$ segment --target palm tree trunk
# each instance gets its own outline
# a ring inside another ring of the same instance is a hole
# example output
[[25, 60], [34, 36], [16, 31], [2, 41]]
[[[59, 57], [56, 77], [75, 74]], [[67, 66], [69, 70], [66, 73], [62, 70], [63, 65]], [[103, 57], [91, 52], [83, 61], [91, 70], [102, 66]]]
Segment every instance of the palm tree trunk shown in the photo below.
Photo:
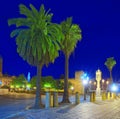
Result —
[[65, 55], [65, 73], [64, 86], [64, 91], [62, 103], [70, 103], [69, 98], [68, 85], [68, 74], [69, 70], [68, 72], [69, 66], [69, 61], [68, 63], [69, 59], [69, 56], [67, 55]]
[[36, 90], [36, 94], [35, 103], [34, 107], [37, 109], [41, 108], [42, 105], [41, 100], [41, 80], [42, 68], [42, 64], [38, 63], [37, 68], [37, 75], [36, 88], [37, 86]]
[[112, 74], [112, 70], [110, 70], [110, 83], [113, 83]]

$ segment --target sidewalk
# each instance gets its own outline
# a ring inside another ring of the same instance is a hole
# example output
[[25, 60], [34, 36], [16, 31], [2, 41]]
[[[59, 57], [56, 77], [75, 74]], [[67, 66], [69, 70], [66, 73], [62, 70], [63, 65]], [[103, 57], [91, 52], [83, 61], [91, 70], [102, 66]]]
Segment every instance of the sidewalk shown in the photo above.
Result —
[[103, 101], [98, 101], [94, 103], [89, 102], [81, 103], [78, 105], [71, 104], [62, 106], [55, 108], [45, 109], [33, 110], [35, 109], [27, 110], [23, 111], [10, 116], [4, 119], [120, 119], [120, 99], [115, 99], [117, 100]]

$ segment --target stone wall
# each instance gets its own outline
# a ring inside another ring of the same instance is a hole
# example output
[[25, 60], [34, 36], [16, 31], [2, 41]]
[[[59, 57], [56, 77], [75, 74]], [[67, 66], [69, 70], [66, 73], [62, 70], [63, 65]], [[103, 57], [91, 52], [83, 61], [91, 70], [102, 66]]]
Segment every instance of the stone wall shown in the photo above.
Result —
[[81, 94], [85, 93], [84, 92], [84, 88], [82, 83], [81, 76], [83, 73], [82, 71], [79, 71], [75, 72], [75, 78], [73, 79], [69, 79], [69, 82], [71, 82], [74, 88], [73, 92], [72, 90], [69, 92], [77, 93], [75, 92], [79, 92]]
[[0, 95], [3, 95], [8, 94], [9, 90], [7, 89], [0, 89]]
[[2, 86], [7, 85], [5, 86], [10, 86], [10, 84], [14, 78], [14, 76], [10, 77], [6, 76], [0, 76], [0, 80], [2, 83], [1, 87]]

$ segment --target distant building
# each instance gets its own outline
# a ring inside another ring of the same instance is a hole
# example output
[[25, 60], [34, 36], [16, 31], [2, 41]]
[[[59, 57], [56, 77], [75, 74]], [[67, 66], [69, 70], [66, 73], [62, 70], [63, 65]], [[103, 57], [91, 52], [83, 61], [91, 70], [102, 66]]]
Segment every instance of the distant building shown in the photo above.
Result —
[[[83, 73], [83, 71], [78, 71], [76, 72], [75, 73], [75, 78], [71, 78], [67, 80], [72, 84], [72, 87], [74, 88], [70, 88], [69, 91], [70, 93], [74, 93], [79, 92], [81, 94], [85, 93], [84, 92], [84, 88], [82, 83], [81, 76]], [[62, 78], [61, 80], [63, 80]]]
[[10, 86], [11, 81], [16, 77], [14, 76], [10, 76], [2, 73], [3, 60], [0, 56], [0, 87], [3, 86]]

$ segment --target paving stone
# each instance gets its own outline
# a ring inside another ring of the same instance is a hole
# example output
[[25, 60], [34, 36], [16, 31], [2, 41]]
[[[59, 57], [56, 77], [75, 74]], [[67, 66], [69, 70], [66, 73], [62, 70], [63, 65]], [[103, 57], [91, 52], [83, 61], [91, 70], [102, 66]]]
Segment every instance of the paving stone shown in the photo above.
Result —
[[34, 109], [28, 110], [24, 110], [19, 113], [16, 114], [18, 115], [11, 117], [9, 115], [9, 119], [120, 119], [120, 98], [114, 101], [101, 101], [93, 103], [89, 102], [85, 103], [86, 102], [78, 104], [80, 105], [69, 104], [54, 108], [47, 109], [43, 109], [35, 110]]

